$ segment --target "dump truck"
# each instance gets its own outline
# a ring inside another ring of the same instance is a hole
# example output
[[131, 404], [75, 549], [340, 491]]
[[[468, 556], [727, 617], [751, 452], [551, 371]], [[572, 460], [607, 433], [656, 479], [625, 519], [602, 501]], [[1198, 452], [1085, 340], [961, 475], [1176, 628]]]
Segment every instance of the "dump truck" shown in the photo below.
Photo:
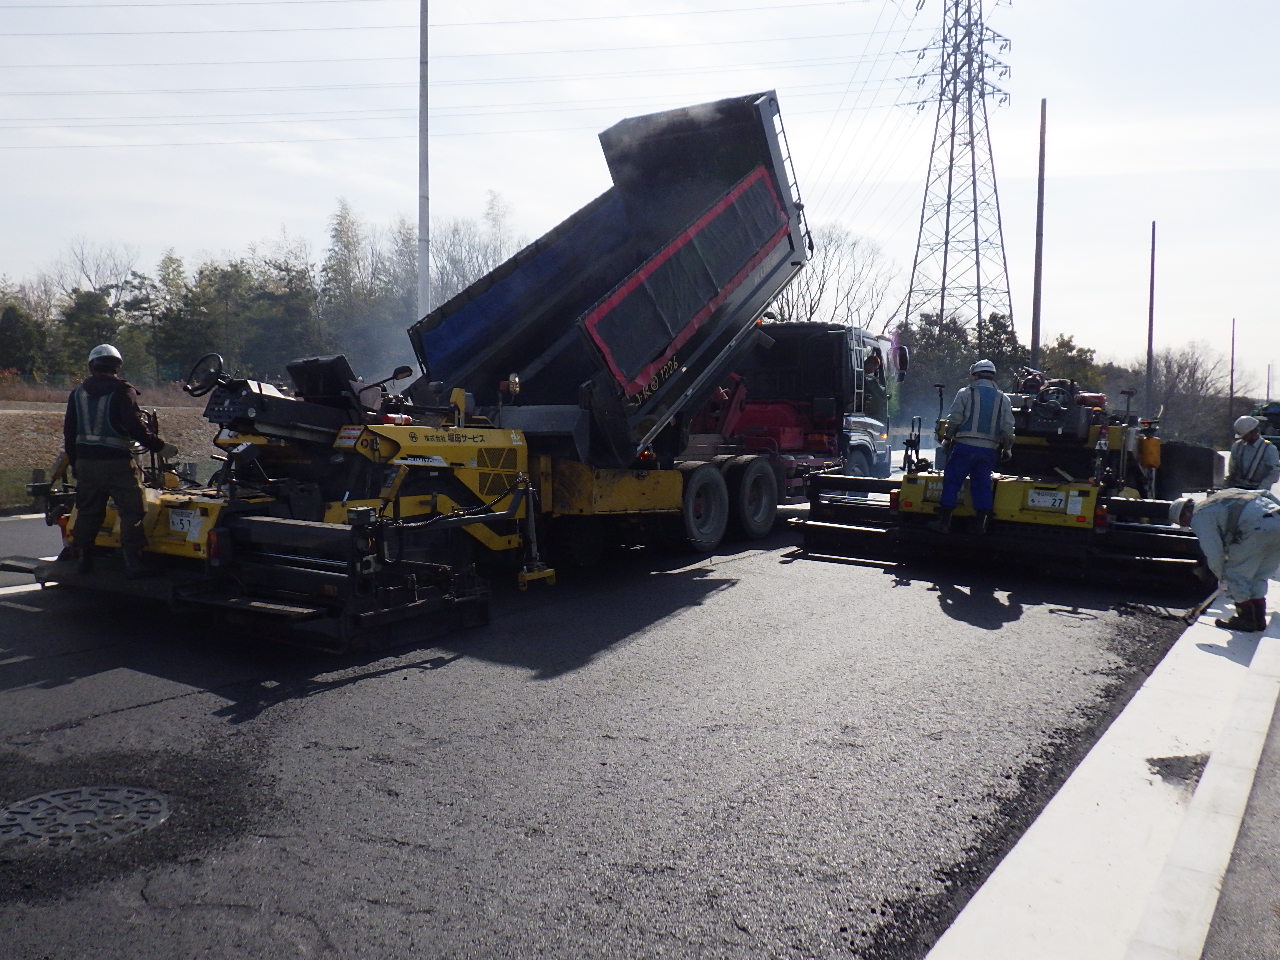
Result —
[[780, 502], [803, 502], [805, 477], [833, 469], [855, 476], [889, 477], [893, 464], [888, 428], [888, 410], [891, 386], [906, 376], [909, 360], [907, 347], [858, 327], [811, 321], [771, 321], [761, 327], [769, 345], [750, 354], [693, 419], [691, 442], [682, 456], [693, 458], [745, 452], [766, 455], [774, 462], [779, 479]]
[[[1015, 562], [1022, 568], [1044, 567], [1085, 576], [1116, 576], [1199, 589], [1205, 584], [1202, 556], [1194, 535], [1167, 523], [1170, 500], [1187, 492], [1209, 489], [1222, 482], [1222, 462], [1214, 451], [1190, 444], [1162, 444], [1157, 420], [1138, 417], [1129, 409], [1133, 392], [1125, 391], [1125, 411], [1112, 410], [1105, 395], [1081, 389], [1074, 381], [1050, 378], [1024, 367], [1009, 394], [1014, 413], [1016, 436], [1011, 455], [993, 477], [995, 509], [985, 533], [977, 533], [968, 479], [962, 489], [950, 533], [935, 532], [929, 525], [939, 509], [944, 471], [920, 454], [921, 417], [914, 419], [900, 478], [877, 481], [826, 474], [809, 478], [810, 515], [798, 521], [807, 553], [839, 556], [885, 555], [972, 558], [977, 554], [994, 562]], [[933, 427], [940, 448], [949, 423], [941, 415]]]
[[[10, 558], [5, 569], [27, 569], [42, 583], [151, 597], [343, 650], [421, 629], [422, 620], [481, 622], [488, 616], [488, 582], [478, 571], [490, 563], [514, 567], [520, 586], [555, 579], [542, 548], [548, 542], [586, 561], [598, 545], [656, 537], [695, 550], [714, 550], [729, 529], [756, 538], [772, 528], [778, 502], [805, 467], [767, 443], [768, 431], [697, 435], [738, 370], [772, 343], [763, 314], [808, 259], [810, 242], [774, 93], [765, 92], [623, 120], [599, 135], [614, 185], [537, 241], [413, 325], [408, 333], [421, 373], [402, 392], [388, 386], [415, 377], [409, 365], [374, 383], [363, 382], [343, 355], [302, 358], [288, 365], [291, 390], [239, 375], [213, 353], [195, 362], [185, 387], [203, 397], [223, 466], [207, 484], [184, 478], [168, 464], [151, 462], [146, 487], [146, 557], [154, 576], [129, 580], [118, 567], [118, 524], [111, 512], [99, 537], [95, 573], [80, 576], [69, 563]], [[825, 386], [805, 398], [811, 423], [815, 398], [834, 437], [863, 402]], [[66, 532], [74, 493], [64, 474], [33, 488]], [[849, 351], [846, 337], [841, 365], [866, 357]]]

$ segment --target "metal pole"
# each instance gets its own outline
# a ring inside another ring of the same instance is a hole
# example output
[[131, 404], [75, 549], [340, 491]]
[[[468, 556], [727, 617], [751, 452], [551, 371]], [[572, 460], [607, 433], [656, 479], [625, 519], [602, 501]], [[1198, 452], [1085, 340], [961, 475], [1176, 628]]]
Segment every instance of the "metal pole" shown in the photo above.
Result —
[[426, 316], [430, 309], [430, 236], [428, 117], [428, 0], [420, 0], [420, 81], [419, 104], [419, 171], [417, 309], [418, 317]]
[[1145, 389], [1145, 405], [1149, 416], [1155, 415], [1153, 389], [1154, 349], [1154, 311], [1156, 222], [1152, 220], [1151, 229], [1149, 295], [1148, 326]]
[[1042, 97], [1041, 106], [1038, 183], [1035, 240], [1030, 366], [1036, 369], [1040, 368], [1041, 338], [1041, 304], [1045, 181], [1046, 135], [1047, 100]]

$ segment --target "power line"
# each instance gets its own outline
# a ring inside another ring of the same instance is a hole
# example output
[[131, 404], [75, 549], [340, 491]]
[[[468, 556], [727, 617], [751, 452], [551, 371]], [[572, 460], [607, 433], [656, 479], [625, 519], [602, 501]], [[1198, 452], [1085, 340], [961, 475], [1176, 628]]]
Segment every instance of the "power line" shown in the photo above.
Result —
[[140, 36], [201, 35], [276, 33], [357, 31], [366, 30], [418, 30], [420, 25], [416, 24], [340, 26], [313, 27], [238, 28], [187, 30], [117, 31], [96, 30], [92, 31], [32, 32], [8, 32], [7, 37], [107, 37]]
[[256, 6], [274, 6], [308, 4], [402, 2], [402, 0], [193, 0], [189, 2], [133, 3], [76, 3], [0, 4], [0, 11], [7, 10], [36, 9], [40, 10], [63, 9], [114, 9], [129, 8], [152, 9], [199, 7]]
[[121, 68], [154, 67], [219, 66], [261, 65], [283, 65], [411, 61], [416, 63], [421, 59], [417, 56], [394, 56], [390, 57], [354, 57], [332, 58], [257, 60], [175, 61], [159, 62], [99, 63], [0, 63], [0, 69], [48, 69]]
[[[240, 146], [245, 145], [344, 142], [367, 142], [416, 139], [416, 133], [411, 135], [293, 138], [282, 138], [251, 140], [229, 140], [140, 143], [128, 142], [89, 144], [46, 144], [0, 145], [0, 150], [130, 149], [163, 147], [210, 146]], [[569, 126], [473, 131], [432, 132], [432, 139], [460, 136], [505, 136], [592, 131], [597, 131], [598, 125], [583, 123]], [[792, 117], [830, 113], [826, 110], [811, 110], [807, 111], [790, 111]], [[901, 105], [884, 105], [888, 108], [895, 108]], [[382, 119], [407, 119], [403, 118], [377, 118]], [[89, 129], [85, 127], [72, 129]]]
[[[149, 120], [245, 118], [278, 117], [309, 117], [324, 114], [395, 112], [410, 110], [417, 111], [415, 107], [367, 108], [347, 110], [298, 111], [280, 112], [276, 111], [248, 113], [193, 114], [127, 115], [108, 116], [98, 115], [74, 117], [52, 117], [44, 119], [52, 121], [64, 121], [71, 123], [82, 121], [86, 123], [97, 121]], [[0, 117], [0, 123], [26, 123], [35, 118], [29, 117]]]
[[[269, 124], [399, 120], [411, 119], [417, 116], [416, 107], [399, 107], [377, 111], [361, 110], [270, 113], [190, 115], [177, 114], [106, 117], [97, 116], [48, 118], [59, 122], [29, 122], [31, 118], [0, 117], [0, 131], [35, 130], [79, 130], [117, 128], [133, 129], [151, 127], [254, 125]], [[498, 117], [508, 115], [556, 114], [625, 109], [649, 109], [652, 103], [633, 98], [600, 99], [589, 101], [527, 101], [446, 108], [429, 112], [429, 116], [442, 120]], [[792, 86], [789, 99], [830, 96], [831, 83]], [[715, 93], [690, 93], [691, 97], [715, 96]], [[367, 116], [380, 111], [383, 116]]]
[[815, 40], [834, 40], [867, 35], [863, 33], [849, 33], [778, 37], [761, 37], [731, 40], [701, 41], [673, 44], [656, 44], [620, 47], [603, 47], [516, 51], [503, 50], [499, 52], [443, 54], [431, 54], [428, 60], [460, 59], [482, 57], [495, 57], [557, 55], [628, 52], [660, 49], [669, 50], [750, 44], [781, 43]]
[[12, 150], [69, 149], [129, 149], [158, 147], [221, 146], [232, 146], [274, 144], [407, 140], [417, 139], [417, 133], [406, 135], [395, 135], [368, 137], [337, 137], [224, 141], [198, 141], [151, 143], [121, 143], [0, 146], [0, 151]]
[[[132, 3], [61, 3], [0, 4], [0, 11], [30, 9], [46, 10], [55, 9], [148, 9], [247, 6], [279, 6], [307, 4], [311, 5], [342, 3], [402, 2], [405, 0], [192, 0], [188, 2]], [[842, 6], [855, 3], [864, 4], [870, 0], [823, 0], [816, 2], [766, 6], [721, 8], [713, 10], [657, 12], [606, 16], [480, 21], [448, 23], [429, 23], [428, 26], [441, 28], [460, 26], [531, 24], [623, 19], [646, 17], [669, 17], [796, 9], [807, 7]]]
[[[564, 82], [582, 80], [655, 76], [671, 77], [753, 70], [768, 67], [788, 67], [792, 69], [812, 69], [861, 63], [858, 58], [841, 57], [811, 58], [765, 61], [758, 60], [679, 70], [664, 68], [579, 74], [529, 74], [507, 77], [431, 81], [429, 88], [486, 85], [500, 83]], [[61, 91], [57, 90], [0, 91], [0, 96], [19, 96], [34, 97], [59, 96], [121, 95], [270, 92], [401, 87], [406, 83], [350, 84], [338, 85], [297, 85], [249, 87], [187, 88], [106, 90], [102, 89]]]
[[386, 89], [418, 86], [417, 81], [411, 82], [337, 84], [222, 88], [183, 88], [159, 89], [36, 91], [0, 91], [0, 97], [25, 97], [147, 95], [214, 94], [280, 92], [304, 92], [330, 90]]
[[715, 15], [726, 13], [736, 13], [781, 10], [792, 10], [810, 7], [845, 6], [853, 4], [866, 4], [870, 0], [825, 0], [825, 2], [813, 2], [779, 5], [748, 7], [720, 8], [710, 10], [653, 12], [621, 14], [604, 16], [593, 16], [535, 19], [476, 21], [445, 23], [428, 23], [428, 27], [438, 28], [468, 26], [516, 25], [530, 24], [556, 23], [667, 17]]

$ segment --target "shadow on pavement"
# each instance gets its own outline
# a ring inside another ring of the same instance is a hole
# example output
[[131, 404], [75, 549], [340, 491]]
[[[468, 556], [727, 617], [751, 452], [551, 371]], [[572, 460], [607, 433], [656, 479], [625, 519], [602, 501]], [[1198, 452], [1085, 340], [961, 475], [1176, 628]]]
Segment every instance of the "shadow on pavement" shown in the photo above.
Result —
[[564, 570], [556, 587], [532, 586], [526, 593], [516, 590], [513, 576], [495, 583], [490, 624], [466, 629], [448, 629], [425, 622], [419, 639], [367, 653], [335, 655], [284, 644], [276, 636], [256, 635], [207, 617], [174, 613], [163, 606], [54, 588], [9, 596], [21, 606], [0, 608], [0, 691], [51, 690], [117, 671], [131, 671], [214, 694], [229, 702], [214, 714], [240, 724], [274, 705], [408, 670], [440, 670], [465, 657], [520, 667], [539, 680], [583, 668], [604, 651], [685, 608], [699, 605], [711, 594], [732, 587], [736, 581], [715, 569], [726, 557], [694, 558], [636, 549], [590, 570]]

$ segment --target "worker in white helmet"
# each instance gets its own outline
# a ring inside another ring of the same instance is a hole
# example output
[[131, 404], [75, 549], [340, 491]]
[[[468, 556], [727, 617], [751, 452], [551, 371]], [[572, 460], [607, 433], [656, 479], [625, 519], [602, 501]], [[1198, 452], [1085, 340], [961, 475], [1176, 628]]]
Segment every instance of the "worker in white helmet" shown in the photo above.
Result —
[[1266, 595], [1269, 581], [1280, 567], [1280, 500], [1268, 491], [1227, 489], [1197, 502], [1189, 497], [1172, 501], [1169, 516], [1170, 522], [1191, 528], [1196, 534], [1207, 565], [1235, 604], [1237, 613], [1232, 618], [1215, 620], [1215, 625], [1224, 629], [1254, 632], [1266, 629]]
[[1269, 490], [1280, 478], [1280, 452], [1274, 444], [1261, 436], [1260, 422], [1256, 417], [1246, 415], [1236, 419], [1234, 426], [1236, 438], [1231, 448], [1228, 472], [1224, 486], [1250, 490]]
[[1014, 418], [1010, 399], [995, 384], [996, 368], [990, 359], [981, 359], [970, 367], [971, 383], [958, 391], [948, 414], [946, 433], [943, 440], [948, 449], [938, 517], [928, 525], [937, 532], [950, 533], [951, 518], [965, 479], [969, 479], [972, 504], [977, 514], [976, 532], [985, 533], [994, 505], [991, 475], [1000, 454], [1009, 455], [1014, 439]]
[[94, 543], [105, 518], [108, 501], [114, 503], [120, 522], [120, 540], [126, 575], [132, 577], [145, 575], [141, 554], [146, 541], [143, 532], [144, 508], [141, 486], [132, 452], [134, 442], [167, 458], [176, 455], [177, 448], [163, 441], [147, 426], [136, 401], [137, 389], [118, 375], [123, 362], [120, 352], [108, 343], [94, 347], [88, 357], [90, 376], [70, 393], [64, 419], [64, 448], [76, 481], [76, 520], [69, 539], [79, 573], [92, 572]]

